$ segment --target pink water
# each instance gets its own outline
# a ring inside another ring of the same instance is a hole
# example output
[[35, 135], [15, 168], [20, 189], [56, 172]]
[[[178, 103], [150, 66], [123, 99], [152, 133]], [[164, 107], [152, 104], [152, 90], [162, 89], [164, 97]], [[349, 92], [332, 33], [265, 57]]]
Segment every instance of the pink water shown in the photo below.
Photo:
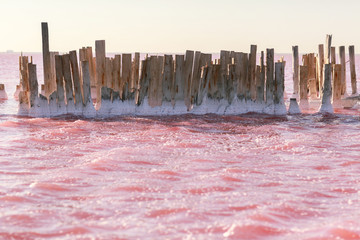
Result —
[[[135, 117], [127, 116], [109, 119], [81, 119], [69, 117], [49, 119], [16, 117], [16, 101], [11, 96], [13, 92], [8, 90], [9, 99], [0, 103], [0, 239], [228, 239], [360, 239], [360, 112], [356, 110], [342, 110], [333, 115], [305, 114], [298, 116], [275, 117], [266, 115], [250, 114], [237, 116], [189, 115], [166, 117]], [[14, 66], [0, 64], [1, 77], [9, 89], [12, 82], [17, 82], [16, 60]], [[9, 55], [0, 54], [1, 63], [6, 59], [11, 62]], [[291, 73], [287, 71], [287, 83]]]

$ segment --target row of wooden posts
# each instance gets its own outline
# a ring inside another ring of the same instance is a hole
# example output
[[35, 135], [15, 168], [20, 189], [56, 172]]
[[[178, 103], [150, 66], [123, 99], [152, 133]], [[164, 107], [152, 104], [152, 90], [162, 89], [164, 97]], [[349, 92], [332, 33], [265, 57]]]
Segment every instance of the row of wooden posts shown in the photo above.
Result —
[[[339, 102], [344, 95], [346, 95], [346, 69], [345, 50], [345, 46], [339, 46], [339, 55], [340, 63], [336, 65], [336, 48], [331, 45], [332, 35], [326, 35], [325, 51], [323, 43], [318, 45], [318, 54], [311, 53], [302, 55], [303, 65], [299, 66], [299, 55], [298, 46], [293, 46], [292, 50], [293, 54], [293, 84], [294, 94], [299, 97], [300, 101], [309, 99], [308, 97], [315, 99], [321, 97], [324, 80], [324, 64], [331, 64], [332, 88], [332, 102]], [[355, 65], [355, 50], [352, 44], [349, 48], [349, 55], [352, 95], [357, 94], [357, 87]]]
[[[73, 105], [79, 107], [91, 104], [95, 94], [96, 106], [100, 109], [102, 101], [132, 101], [137, 105], [143, 104], [146, 97], [151, 107], [161, 106], [165, 102], [170, 102], [173, 106], [178, 102], [184, 103], [189, 111], [195, 106], [201, 105], [204, 97], [220, 101], [224, 100], [231, 104], [234, 99], [268, 105], [279, 104], [284, 106], [284, 75], [285, 63], [282, 59], [274, 63], [274, 49], [266, 49], [265, 55], [261, 50], [259, 64], [257, 66], [257, 45], [251, 45], [249, 54], [235, 51], [220, 51], [220, 59], [212, 59], [212, 55], [188, 50], [184, 55], [147, 56], [141, 61], [139, 53], [115, 55], [112, 59], [106, 56], [105, 41], [99, 40], [95, 42], [95, 57], [91, 47], [81, 48], [79, 52], [79, 59], [76, 51], [70, 51], [67, 55], [49, 51], [48, 23], [42, 23], [43, 56], [44, 76], [44, 94], [40, 98], [59, 105]], [[345, 94], [346, 85], [345, 76], [345, 47], [340, 47], [340, 56], [341, 64], [335, 64], [335, 54], [331, 42], [331, 35], [327, 35], [325, 47], [320, 43], [318, 56], [312, 53], [303, 55], [303, 65], [299, 66], [299, 54], [297, 46], [293, 47], [293, 65], [294, 95], [301, 101], [310, 98], [321, 98], [324, 85], [324, 66], [331, 63], [332, 75], [333, 101], [340, 100], [341, 96]], [[21, 91], [19, 97], [21, 103], [27, 103], [30, 107], [34, 106], [38, 90], [36, 67], [28, 57], [22, 55], [19, 62]], [[352, 94], [356, 93], [356, 84], [354, 46], [349, 47], [351, 72]], [[96, 89], [92, 95], [91, 89]]]
[[[96, 87], [96, 100], [97, 106], [101, 106], [101, 101], [132, 101], [138, 105], [142, 104], [145, 98], [148, 98], [148, 102], [151, 107], [161, 106], [163, 102], [170, 102], [174, 105], [178, 101], [184, 102], [188, 110], [197, 105], [201, 105], [204, 97], [219, 100], [227, 100], [230, 104], [236, 97], [240, 100], [271, 104], [283, 104], [284, 88], [284, 72], [285, 62], [274, 62], [274, 49], [266, 49], [266, 59], [263, 52], [261, 52], [260, 65], [256, 65], [257, 45], [251, 45], [250, 54], [231, 51], [221, 51], [220, 58], [213, 60], [211, 54], [207, 54], [196, 51], [186, 51], [185, 55], [146, 56], [144, 60], [140, 60], [140, 54], [135, 52], [133, 60], [131, 54], [115, 55], [113, 59], [106, 57], [105, 40], [95, 41], [95, 58], [91, 47], [79, 49], [79, 57], [81, 64], [80, 70], [76, 51], [72, 51], [67, 54], [60, 55], [56, 52], [49, 52], [48, 28], [47, 23], [42, 23], [45, 95], [41, 98], [45, 97], [50, 101], [56, 100], [59, 104], [64, 100], [67, 104], [72, 103], [76, 106], [88, 104], [91, 98], [91, 87]], [[38, 94], [37, 87], [36, 66], [25, 56], [20, 56], [20, 82], [22, 91], [20, 95], [21, 103], [28, 102], [30, 107], [34, 104], [34, 97]], [[28, 100], [23, 98], [27, 96]]]

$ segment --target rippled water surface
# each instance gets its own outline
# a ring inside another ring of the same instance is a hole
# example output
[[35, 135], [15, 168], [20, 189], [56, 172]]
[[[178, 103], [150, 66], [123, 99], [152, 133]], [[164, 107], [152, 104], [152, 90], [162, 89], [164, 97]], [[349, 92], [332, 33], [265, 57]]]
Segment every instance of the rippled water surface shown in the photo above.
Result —
[[11, 81], [16, 82], [17, 75], [12, 79], [10, 66], [8, 73], [1, 72], [8, 89], [9, 100], [1, 100], [0, 106], [0, 239], [227, 239], [360, 239], [360, 110], [340, 110], [332, 115], [309, 114], [279, 117], [256, 114], [233, 116], [205, 115], [201, 116], [189, 115], [162, 117], [135, 117], [127, 116], [108, 119], [80, 119], [69, 116], [50, 119], [16, 117], [17, 104], [12, 97]]

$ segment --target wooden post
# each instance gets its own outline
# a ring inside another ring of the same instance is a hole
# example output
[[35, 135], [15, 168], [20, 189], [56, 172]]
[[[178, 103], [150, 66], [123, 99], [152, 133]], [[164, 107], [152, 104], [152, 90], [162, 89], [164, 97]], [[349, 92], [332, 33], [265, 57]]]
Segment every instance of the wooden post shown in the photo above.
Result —
[[69, 53], [71, 68], [72, 76], [74, 87], [75, 97], [75, 101], [76, 105], [82, 105], [83, 103], [83, 98], [81, 88], [80, 77], [79, 73], [79, 69], [77, 59], [77, 55], [76, 51], [70, 51]]
[[151, 62], [149, 58], [144, 58], [146, 59], [142, 61], [140, 80], [140, 89], [139, 96], [137, 100], [137, 105], [141, 105], [145, 97], [148, 96], [148, 93], [150, 81], [150, 68]]
[[19, 59], [19, 66], [20, 82], [21, 90], [24, 91], [29, 91], [29, 85], [28, 68], [28, 62], [29, 64], [28, 57], [26, 56], [20, 56]]
[[69, 54], [64, 54], [62, 57], [62, 62], [63, 70], [62, 68], [64, 78], [65, 86], [65, 91], [66, 97], [67, 103], [66, 101], [67, 106], [70, 106], [74, 104], [73, 89], [71, 72], [70, 67], [70, 58]]
[[184, 82], [185, 84], [184, 77], [184, 63], [185, 63], [184, 59], [184, 55], [175, 55], [175, 78], [174, 85], [172, 89], [172, 95], [173, 105], [175, 105], [176, 101], [183, 100], [184, 100], [184, 88], [185, 90]]
[[139, 77], [140, 63], [140, 53], [136, 52], [134, 55], [134, 59], [133, 60], [131, 74], [132, 72], [132, 92], [133, 92], [135, 97], [135, 101], [137, 101], [139, 93], [140, 81]]
[[131, 67], [132, 63], [131, 58], [131, 54], [122, 54], [122, 71], [120, 87], [120, 94], [121, 98], [123, 101], [126, 100], [134, 99], [134, 94], [131, 93]]
[[248, 95], [247, 99], [255, 100], [256, 98], [256, 82], [255, 78], [256, 70], [256, 59], [257, 45], [251, 45], [250, 53], [249, 58], [249, 63], [248, 68], [249, 66], [248, 73], [248, 81], [247, 88], [249, 91], [250, 95]]
[[162, 101], [171, 102], [171, 89], [173, 78], [173, 70], [174, 66], [173, 61], [173, 56], [171, 55], [165, 55], [163, 76], [162, 83], [162, 88], [163, 96]]
[[332, 35], [326, 35], [325, 50], [325, 64], [329, 64], [331, 59], [330, 56], [331, 58], [331, 47]]
[[98, 40], [96, 42], [95, 40], [95, 45], [96, 65], [96, 92], [97, 98], [96, 102], [99, 103], [101, 103], [101, 89], [105, 82], [105, 59], [106, 55], [105, 46], [105, 40]]
[[196, 100], [195, 98], [197, 97], [199, 89], [199, 85], [201, 74], [201, 52], [197, 51], [195, 53], [193, 68], [193, 71], [191, 83], [191, 88], [190, 86], [191, 91], [191, 95], [190, 100], [191, 100], [191, 104], [194, 104]]
[[303, 107], [304, 105], [308, 107], [308, 66], [300, 66], [299, 69], [300, 82], [299, 83], [299, 90], [300, 106]]
[[[148, 92], [149, 99], [149, 105], [152, 107], [161, 106], [162, 102], [162, 81], [161, 77], [162, 75], [161, 70], [161, 66], [163, 63], [163, 57], [161, 56], [157, 57], [155, 56], [151, 56], [150, 61], [150, 72], [149, 93]], [[161, 95], [161, 101], [159, 98]]]
[[296, 98], [298, 98], [299, 90], [299, 57], [298, 46], [293, 46], [292, 49], [292, 63], [293, 73], [293, 93]]
[[332, 64], [336, 64], [336, 48], [335, 47], [331, 47], [331, 59], [330, 63]]
[[36, 71], [36, 65], [28, 62], [29, 80], [30, 99], [29, 104], [30, 102], [30, 107], [34, 107], [35, 105], [35, 101], [38, 96], [38, 83]]
[[266, 102], [269, 106], [269, 104], [273, 104], [274, 98], [274, 49], [266, 49]]
[[91, 93], [91, 88], [89, 62], [87, 61], [82, 61], [81, 64], [82, 71], [83, 91], [84, 100], [83, 102], [84, 106], [86, 106], [90, 104], [92, 104]]
[[323, 74], [324, 56], [324, 46], [323, 44], [319, 44], [318, 49], [317, 70], [317, 82], [319, 94], [321, 97], [323, 85]]
[[321, 106], [319, 112], [324, 113], [333, 113], [333, 108], [331, 102], [332, 92], [331, 81], [332, 83], [331, 78], [332, 74], [331, 73], [331, 68], [332, 68], [331, 64], [325, 64], [324, 67], [324, 84], [322, 96], [322, 101]]
[[220, 81], [217, 81], [217, 90], [218, 90], [216, 98], [219, 100], [226, 98], [226, 91], [229, 80], [228, 71], [228, 66], [230, 63], [230, 52], [228, 51], [222, 50], [220, 53]]
[[194, 51], [187, 50], [185, 56], [184, 76], [184, 100], [188, 110], [190, 110], [191, 106], [191, 84], [192, 74], [194, 55]]
[[199, 89], [198, 94], [196, 101], [196, 105], [201, 105], [204, 98], [207, 95], [208, 91], [209, 84], [212, 78], [212, 65], [211, 63], [207, 63], [206, 65], [202, 67], [202, 72], [200, 81], [199, 85]]
[[316, 60], [313, 53], [309, 54], [307, 54], [303, 55], [303, 64], [304, 66], [308, 66], [308, 81], [310, 96], [313, 100], [314, 99], [317, 97], [316, 82], [316, 68], [315, 64]]
[[42, 33], [42, 44], [43, 64], [44, 79], [45, 89], [45, 95], [48, 96], [51, 94], [52, 85], [51, 82], [51, 67], [50, 58], [49, 45], [49, 41], [48, 26], [47, 22], [43, 22], [41, 23]]
[[58, 55], [56, 56], [55, 57], [55, 67], [56, 77], [57, 91], [56, 89], [57, 95], [56, 97], [58, 105], [60, 107], [64, 105], [65, 105], [64, 96], [64, 86], [63, 67], [63, 63], [62, 56]]
[[236, 66], [238, 78], [237, 87], [237, 96], [239, 100], [244, 100], [245, 98], [246, 92], [246, 88], [248, 77], [247, 78], [248, 70], [248, 54], [239, 52], [241, 53], [235, 53], [235, 64], [238, 66]]
[[345, 51], [345, 46], [340, 46], [339, 49], [339, 53], [341, 68], [341, 87], [342, 85], [341, 95], [345, 95], [346, 93], [346, 68]]
[[357, 84], [356, 79], [355, 62], [355, 55], [354, 46], [352, 45], [350, 46], [349, 47], [349, 53], [350, 67], [351, 83], [352, 91], [352, 95], [358, 94], [357, 93]]
[[[276, 63], [275, 64], [275, 89], [274, 100], [274, 104], [278, 104], [283, 105], [284, 103], [284, 69], [285, 63], [283, 62], [278, 62]], [[285, 111], [286, 113], [286, 108]]]
[[341, 72], [342, 68], [341, 64], [337, 64], [333, 65], [333, 72], [332, 77], [333, 75], [332, 87], [333, 91], [332, 92], [332, 100], [334, 105], [338, 105], [341, 104], [341, 93], [342, 89], [341, 80]]

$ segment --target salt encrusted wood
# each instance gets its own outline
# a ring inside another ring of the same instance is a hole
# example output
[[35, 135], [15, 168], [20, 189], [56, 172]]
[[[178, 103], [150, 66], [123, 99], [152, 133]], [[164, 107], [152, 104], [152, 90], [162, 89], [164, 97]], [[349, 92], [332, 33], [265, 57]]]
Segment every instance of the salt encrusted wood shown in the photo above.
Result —
[[349, 47], [349, 53], [350, 69], [351, 83], [352, 91], [352, 95], [358, 94], [357, 93], [357, 85], [356, 78], [355, 61], [355, 53], [354, 46], [352, 45], [350, 46]]
[[236, 89], [237, 83], [236, 68], [235, 64], [228, 64], [228, 80], [226, 86], [226, 98], [229, 104], [231, 104], [236, 94]]
[[307, 102], [308, 96], [308, 67], [306, 66], [299, 66], [299, 93], [300, 101], [302, 100], [306, 100]]
[[273, 103], [274, 95], [274, 49], [266, 49], [266, 102], [267, 104], [271, 104]]
[[265, 52], [261, 51], [260, 60], [260, 66], [257, 67], [257, 80], [256, 84], [257, 88], [256, 101], [259, 103], [263, 103], [264, 101], [265, 80], [265, 75], [266, 69], [264, 63], [264, 53]]
[[70, 65], [70, 58], [69, 54], [65, 54], [63, 55], [62, 56], [62, 68], [65, 85], [66, 104], [71, 106], [71, 104], [74, 104], [74, 99], [72, 79]]
[[249, 63], [248, 68], [249, 66], [248, 75], [248, 87], [247, 87], [250, 91], [250, 96], [248, 96], [248, 99], [256, 100], [256, 82], [255, 78], [256, 70], [256, 59], [257, 45], [251, 45], [249, 57]]
[[95, 42], [95, 46], [96, 66], [96, 91], [97, 99], [96, 101], [98, 104], [101, 103], [101, 89], [105, 82], [105, 59], [106, 55], [105, 48], [105, 40], [98, 40], [96, 41]]
[[30, 95], [29, 99], [30, 107], [34, 107], [35, 105], [36, 98], [38, 97], [38, 84], [36, 70], [36, 65], [31, 63], [28, 63], [29, 81], [29, 85]]
[[71, 68], [72, 77], [74, 86], [75, 98], [75, 104], [77, 105], [81, 105], [83, 104], [83, 100], [81, 84], [79, 72], [79, 68], [77, 60], [77, 55], [76, 51], [70, 51], [69, 53]]
[[162, 83], [162, 88], [163, 96], [162, 100], [167, 102], [171, 102], [171, 90], [173, 78], [173, 67], [174, 69], [173, 56], [171, 55], [165, 55], [164, 58], [164, 67]]
[[298, 46], [292, 46], [292, 60], [293, 78], [293, 94], [297, 97], [299, 93], [299, 55]]
[[56, 79], [57, 91], [56, 89], [57, 94], [56, 99], [57, 97], [57, 102], [59, 107], [63, 105], [65, 105], [64, 96], [64, 84], [63, 69], [62, 56], [58, 55], [56, 56], [55, 57], [55, 65]]
[[134, 95], [131, 88], [131, 67], [132, 63], [131, 58], [131, 54], [122, 54], [122, 70], [120, 88], [120, 94], [122, 99], [125, 100], [130, 100], [134, 99], [135, 96]]
[[177, 102], [175, 101], [184, 100], [184, 88], [185, 90], [184, 82], [185, 84], [184, 77], [184, 66], [185, 62], [184, 59], [184, 55], [175, 55], [175, 67], [174, 85], [172, 89], [172, 101], [173, 105]]
[[52, 92], [56, 91], [56, 81], [55, 64], [55, 56], [60, 54], [58, 53], [60, 52], [50, 52], [50, 86], [49, 91], [51, 95], [52, 93]]
[[111, 99], [112, 91], [112, 85], [113, 87], [112, 78], [112, 63], [110, 58], [106, 57], [105, 60], [105, 77], [102, 88], [101, 89], [101, 96], [102, 100], [109, 100]]
[[341, 84], [341, 72], [342, 68], [341, 64], [336, 64], [334, 65], [333, 66], [333, 70], [332, 77], [333, 75], [332, 88], [332, 101], [337, 104], [340, 102], [341, 98], [342, 85]]
[[184, 99], [185, 105], [186, 105], [188, 110], [190, 110], [191, 106], [191, 84], [192, 74], [194, 55], [194, 51], [187, 50], [185, 56], [184, 75]]
[[42, 33], [42, 45], [43, 65], [44, 80], [45, 88], [45, 95], [48, 96], [50, 95], [53, 88], [51, 80], [51, 68], [49, 46], [49, 42], [48, 25], [45, 21], [41, 23]]
[[339, 49], [339, 55], [341, 67], [341, 95], [344, 95], [346, 92], [346, 67], [345, 50], [345, 46], [340, 46]]

